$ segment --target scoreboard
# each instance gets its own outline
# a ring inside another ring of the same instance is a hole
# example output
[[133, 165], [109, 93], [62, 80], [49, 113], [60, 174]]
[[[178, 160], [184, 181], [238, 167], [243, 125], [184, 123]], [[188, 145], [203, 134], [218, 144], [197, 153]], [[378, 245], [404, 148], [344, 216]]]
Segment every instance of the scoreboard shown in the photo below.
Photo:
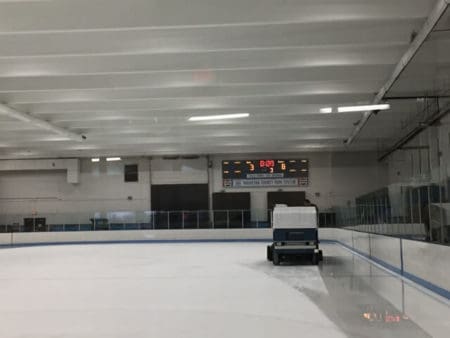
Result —
[[226, 160], [222, 161], [222, 174], [224, 187], [256, 187], [279, 186], [308, 186], [309, 182], [309, 161], [306, 159], [260, 159], [258, 160]]

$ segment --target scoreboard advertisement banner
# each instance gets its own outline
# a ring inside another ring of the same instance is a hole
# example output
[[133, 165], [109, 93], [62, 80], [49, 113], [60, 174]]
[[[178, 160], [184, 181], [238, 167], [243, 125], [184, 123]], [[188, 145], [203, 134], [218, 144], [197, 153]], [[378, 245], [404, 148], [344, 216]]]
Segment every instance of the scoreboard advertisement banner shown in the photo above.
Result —
[[222, 166], [223, 186], [231, 188], [266, 187], [297, 186], [308, 186], [309, 182], [309, 161], [306, 159], [263, 159], [259, 160], [226, 160], [222, 161]]

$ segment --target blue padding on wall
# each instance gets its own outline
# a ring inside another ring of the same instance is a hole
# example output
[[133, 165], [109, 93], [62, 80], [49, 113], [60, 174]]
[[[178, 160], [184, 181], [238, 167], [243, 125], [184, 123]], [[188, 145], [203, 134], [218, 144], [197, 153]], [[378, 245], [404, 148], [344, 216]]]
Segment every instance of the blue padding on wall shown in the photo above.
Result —
[[66, 224], [65, 227], [65, 231], [79, 231], [80, 227], [78, 224]]
[[125, 224], [125, 229], [128, 230], [139, 230], [139, 223], [129, 223]]
[[404, 271], [403, 276], [418, 284], [427, 289], [449, 300], [450, 300], [450, 291], [440, 287], [413, 274], [407, 273], [409, 272]]
[[90, 224], [81, 224], [80, 227], [80, 231], [91, 231], [93, 228], [94, 227]]
[[[143, 222], [144, 223], [116, 223], [113, 222], [109, 223], [96, 223], [96, 230], [133, 230], [154, 229], [155, 224]], [[62, 228], [63, 226], [66, 230], [65, 231], [89, 231], [94, 230], [94, 224], [67, 224], [63, 225], [55, 224], [49, 224], [51, 231], [64, 231]], [[254, 221], [248, 224], [245, 224], [243, 228], [270, 228], [271, 226], [270, 222], [258, 222]], [[186, 223], [184, 227], [181, 223], [177, 224], [171, 224], [170, 228], [175, 229], [197, 229], [197, 222], [191, 223]], [[166, 223], [158, 226], [156, 224], [156, 229], [169, 229]], [[228, 227], [224, 223], [223, 226], [218, 226], [216, 223], [216, 228], [224, 229]], [[205, 226], [201, 221], [198, 227], [203, 228], [209, 228], [209, 226]], [[241, 225], [237, 226], [231, 228], [241, 228]], [[53, 230], [53, 228], [57, 229], [59, 230]]]
[[51, 232], [62, 232], [64, 230], [64, 226], [62, 225], [52, 225], [50, 226], [49, 227]]
[[110, 226], [110, 230], [124, 230], [124, 224], [122, 223], [110, 223], [109, 228]]

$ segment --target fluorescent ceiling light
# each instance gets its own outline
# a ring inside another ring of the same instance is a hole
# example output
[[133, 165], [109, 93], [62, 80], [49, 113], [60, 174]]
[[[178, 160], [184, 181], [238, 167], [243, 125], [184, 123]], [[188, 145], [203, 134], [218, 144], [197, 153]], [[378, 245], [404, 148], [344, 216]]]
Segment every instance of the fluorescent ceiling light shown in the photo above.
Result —
[[224, 114], [220, 115], [200, 116], [193, 116], [189, 118], [189, 121], [198, 121], [217, 120], [229, 119], [240, 118], [245, 118], [249, 117], [249, 113], [240, 113], [236, 114]]
[[121, 159], [121, 157], [110, 157], [106, 158], [106, 161], [110, 162], [115, 161], [120, 161]]
[[100, 158], [93, 158], [92, 157], [91, 162], [100, 162]]
[[379, 104], [375, 105], [368, 105], [354, 106], [338, 107], [338, 113], [355, 112], [362, 112], [369, 111], [382, 110], [386, 110], [390, 109], [390, 105], [388, 104]]
[[327, 114], [334, 112], [332, 111], [334, 110], [330, 107], [325, 107], [327, 108], [322, 108], [320, 109], [320, 113]]

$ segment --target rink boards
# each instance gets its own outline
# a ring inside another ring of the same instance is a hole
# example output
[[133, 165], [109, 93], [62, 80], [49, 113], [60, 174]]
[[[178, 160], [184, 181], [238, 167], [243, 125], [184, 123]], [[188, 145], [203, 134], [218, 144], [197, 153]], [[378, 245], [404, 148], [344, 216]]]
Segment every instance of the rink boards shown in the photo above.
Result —
[[[324, 242], [330, 242], [337, 243], [352, 251], [369, 259], [392, 271], [419, 284], [425, 288], [445, 298], [450, 299], [450, 275], [448, 271], [448, 261], [442, 258], [450, 256], [450, 247], [422, 242], [341, 229], [325, 228], [327, 229], [319, 229], [319, 239]], [[0, 246], [6, 247], [11, 246], [93, 243], [140, 242], [160, 242], [245, 241], [263, 241], [272, 242], [272, 229], [193, 229], [191, 230], [149, 230], [78, 232], [11, 233], [0, 234]]]

